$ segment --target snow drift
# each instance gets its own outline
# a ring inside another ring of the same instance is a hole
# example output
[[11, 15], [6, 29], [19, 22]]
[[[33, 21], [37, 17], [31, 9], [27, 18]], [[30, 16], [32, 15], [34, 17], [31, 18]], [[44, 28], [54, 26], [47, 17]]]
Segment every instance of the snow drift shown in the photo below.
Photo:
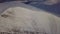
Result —
[[2, 11], [4, 12], [1, 12], [0, 19], [0, 32], [10, 32], [14, 30], [15, 28], [15, 30], [26, 31], [39, 32], [44, 32], [48, 34], [60, 34], [60, 17], [58, 17], [54, 15], [44, 11], [40, 9], [40, 10], [34, 7], [27, 5], [24, 4], [19, 2], [18, 0], [17, 2], [15, 1], [13, 2], [11, 2], [1, 3], [0, 7], [1, 7], [0, 11]]

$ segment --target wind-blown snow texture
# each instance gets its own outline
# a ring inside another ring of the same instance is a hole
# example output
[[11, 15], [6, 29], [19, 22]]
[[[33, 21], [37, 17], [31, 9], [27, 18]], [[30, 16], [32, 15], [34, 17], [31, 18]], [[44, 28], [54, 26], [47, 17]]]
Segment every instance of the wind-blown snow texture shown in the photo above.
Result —
[[[14, 29], [22, 31], [27, 31], [40, 32], [44, 32], [48, 34], [60, 34], [60, 17], [58, 17], [43, 10], [39, 9], [36, 8], [31, 6], [27, 5], [24, 4], [19, 2], [20, 1], [13, 1], [15, 2], [11, 2], [1, 3], [0, 7], [1, 7], [0, 11], [4, 11], [6, 12], [2, 12], [0, 16], [0, 31], [3, 32], [11, 32], [12, 31], [13, 33], [12, 29]], [[2, 7], [3, 5], [3, 9]]]

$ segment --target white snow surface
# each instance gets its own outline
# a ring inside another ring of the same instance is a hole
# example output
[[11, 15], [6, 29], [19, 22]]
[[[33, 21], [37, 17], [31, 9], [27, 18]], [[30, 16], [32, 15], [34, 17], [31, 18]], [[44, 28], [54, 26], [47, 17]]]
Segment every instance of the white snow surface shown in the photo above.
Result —
[[49, 34], [60, 34], [60, 17], [58, 17], [50, 13], [43, 11], [45, 10], [40, 10], [36, 8], [22, 3], [18, 1], [16, 1], [12, 2], [0, 3], [0, 7], [1, 7], [0, 11], [4, 11], [0, 14], [0, 31], [7, 31], [7, 32], [13, 29], [17, 29], [23, 31], [23, 30], [26, 31], [34, 31], [45, 32]]

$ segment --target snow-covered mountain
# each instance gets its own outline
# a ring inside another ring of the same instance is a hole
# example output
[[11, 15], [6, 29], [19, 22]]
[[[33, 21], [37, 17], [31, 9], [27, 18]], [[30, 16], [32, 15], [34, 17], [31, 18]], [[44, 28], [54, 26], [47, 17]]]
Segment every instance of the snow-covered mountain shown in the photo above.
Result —
[[[0, 31], [3, 32], [1, 31], [6, 32], [16, 32], [20, 31], [18, 32], [23, 31], [23, 34], [24, 34], [24, 31], [30, 31], [36, 33], [34, 34], [38, 34], [35, 32], [39, 32], [42, 34], [47, 34], [45, 33], [50, 34], [60, 34], [60, 17], [57, 17], [57, 16], [47, 12], [48, 11], [45, 11], [41, 9], [36, 8], [32, 6], [24, 4], [19, 1], [12, 1], [14, 2], [10, 2], [0, 3], [0, 8], [1, 6], [0, 11], [1, 11], [0, 14]], [[41, 32], [42, 32], [43, 33], [41, 33]]]

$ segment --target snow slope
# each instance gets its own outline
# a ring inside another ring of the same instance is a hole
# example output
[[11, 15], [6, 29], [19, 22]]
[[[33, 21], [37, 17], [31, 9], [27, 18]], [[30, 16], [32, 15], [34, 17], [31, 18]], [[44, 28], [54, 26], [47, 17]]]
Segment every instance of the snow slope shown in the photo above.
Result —
[[22, 31], [27, 31], [40, 32], [44, 32], [48, 34], [60, 34], [60, 17], [58, 17], [54, 15], [44, 11], [45, 10], [38, 9], [34, 7], [21, 3], [19, 1], [16, 1], [12, 2], [0, 3], [1, 4], [0, 7], [1, 7], [0, 11], [4, 11], [0, 14], [0, 31], [3, 32], [1, 31], [8, 32], [13, 30], [11, 29], [14, 29]]

